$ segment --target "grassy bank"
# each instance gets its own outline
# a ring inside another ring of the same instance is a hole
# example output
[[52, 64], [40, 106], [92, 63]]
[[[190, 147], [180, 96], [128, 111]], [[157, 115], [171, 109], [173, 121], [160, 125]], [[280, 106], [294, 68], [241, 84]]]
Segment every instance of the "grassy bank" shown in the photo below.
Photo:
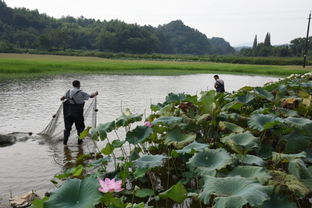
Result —
[[108, 74], [149, 75], [176, 75], [201, 73], [236, 74], [254, 74], [263, 75], [284, 76], [295, 73], [303, 73], [311, 71], [312, 67], [303, 68], [299, 66], [280, 66], [237, 64], [230, 64], [206, 62], [189, 62], [136, 60], [116, 60], [91, 57], [58, 56], [52, 55], [40, 55], [18, 54], [0, 54], [0, 79], [27, 78], [63, 74]]
[[[63, 51], [45, 51], [33, 49], [14, 49], [11, 53], [25, 54], [50, 55], [73, 56], [83, 56], [104, 58], [115, 59], [133, 59], [156, 60], [184, 61], [210, 62], [224, 63], [243, 64], [269, 65], [295, 65], [302, 66], [303, 62], [303, 57], [252, 57], [236, 55], [201, 55], [179, 54], [161, 54], [157, 53], [149, 54], [141, 54], [119, 53], [106, 52], [94, 50], [74, 50], [70, 49]], [[308, 55], [307, 60], [307, 65], [312, 65], [312, 57]]]

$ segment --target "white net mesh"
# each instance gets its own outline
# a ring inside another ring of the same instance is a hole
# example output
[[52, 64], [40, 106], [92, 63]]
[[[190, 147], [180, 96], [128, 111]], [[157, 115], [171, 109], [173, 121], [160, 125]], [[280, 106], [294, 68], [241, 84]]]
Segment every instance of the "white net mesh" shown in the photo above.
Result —
[[[64, 126], [63, 109], [63, 102], [59, 107], [56, 113], [51, 120], [47, 126], [38, 135], [44, 136], [49, 138], [50, 141], [55, 141], [55, 142], [63, 139]], [[96, 127], [97, 117], [97, 102], [96, 97], [90, 102], [86, 102], [84, 108], [84, 112], [85, 126], [94, 128]], [[75, 127], [75, 125], [73, 125], [71, 133], [71, 136], [75, 136], [77, 135]]]

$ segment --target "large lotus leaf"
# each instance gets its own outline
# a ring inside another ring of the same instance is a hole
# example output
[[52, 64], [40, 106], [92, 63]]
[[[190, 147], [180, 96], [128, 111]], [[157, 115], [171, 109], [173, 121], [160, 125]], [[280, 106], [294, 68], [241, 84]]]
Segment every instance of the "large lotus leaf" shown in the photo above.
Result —
[[203, 114], [208, 113], [211, 115], [213, 115], [217, 107], [216, 100], [217, 93], [213, 90], [209, 90], [211, 91], [203, 92], [202, 92], [198, 103], [200, 110]]
[[162, 155], [144, 155], [138, 159], [134, 161], [134, 165], [138, 168], [148, 168], [146, 169], [157, 167], [162, 165], [163, 163], [163, 159], [167, 158], [166, 157]]
[[232, 158], [228, 152], [226, 150], [222, 149], [205, 149], [204, 151], [196, 153], [187, 163], [190, 167], [194, 169], [202, 175], [209, 174], [214, 174], [216, 170], [218, 170], [224, 168], [233, 162]]
[[282, 162], [285, 163], [289, 162], [291, 160], [301, 158], [306, 158], [306, 154], [305, 152], [301, 152], [297, 154], [286, 154], [282, 153], [272, 152], [272, 161], [274, 161], [276, 163]]
[[299, 116], [298, 112], [290, 109], [284, 108], [276, 108], [276, 111], [283, 117], [294, 117]]
[[89, 177], [82, 180], [78, 179], [70, 179], [65, 182], [59, 189], [52, 193], [48, 201], [44, 202], [44, 208], [63, 208], [67, 207], [74, 208], [94, 208], [98, 204], [100, 199], [102, 195], [98, 190], [100, 186], [98, 180], [94, 177]]
[[96, 140], [99, 135], [101, 140], [105, 140], [107, 137], [107, 133], [108, 133], [114, 130], [115, 128], [115, 121], [111, 121], [113, 122], [108, 122], [103, 124], [99, 124], [94, 130], [92, 133], [92, 139]]
[[262, 131], [273, 127], [281, 123], [279, 118], [275, 118], [277, 117], [273, 115], [257, 114], [253, 114], [250, 118], [248, 122], [248, 126], [253, 129], [255, 129], [259, 131]]
[[289, 117], [285, 119], [284, 118], [285, 123], [291, 125], [293, 127], [301, 129], [305, 127], [307, 125], [311, 125], [312, 123], [312, 121], [310, 119], [302, 118]]
[[137, 126], [134, 130], [130, 131], [126, 134], [126, 140], [131, 144], [138, 144], [143, 142], [152, 134], [153, 130], [153, 129], [146, 126]]
[[257, 95], [270, 101], [273, 101], [274, 97], [273, 94], [262, 88], [258, 87], [256, 87], [255, 89], [254, 87], [254, 91]]
[[175, 185], [174, 185], [170, 188], [164, 192], [163, 192], [158, 195], [162, 198], [169, 198], [174, 201], [178, 203], [182, 203], [187, 197], [187, 191], [183, 185], [179, 183]]
[[170, 125], [174, 123], [177, 123], [182, 121], [182, 118], [181, 117], [167, 116], [163, 116], [153, 121], [153, 125], [162, 124]]
[[285, 196], [275, 194], [270, 196], [270, 199], [264, 202], [263, 208], [297, 208], [297, 206], [295, 202], [288, 201], [290, 200]]
[[195, 140], [196, 136], [196, 134], [195, 133], [191, 134], [184, 134], [180, 129], [176, 128], [177, 129], [170, 130], [164, 137], [164, 143], [167, 145], [171, 145], [172, 143], [175, 147], [180, 148], [182, 148], [184, 145], [189, 143]]
[[253, 155], [248, 155], [248, 154], [246, 155], [239, 155], [237, 156], [240, 162], [240, 163], [250, 165], [254, 165], [263, 166], [264, 162], [265, 161], [261, 158]]
[[233, 102], [228, 103], [222, 107], [223, 112], [224, 111], [232, 109], [230, 110], [236, 110], [236, 111], [240, 110], [241, 107], [245, 105], [244, 104], [240, 102], [236, 101], [231, 101]]
[[197, 152], [201, 151], [209, 146], [207, 145], [209, 144], [198, 143], [195, 141], [186, 146], [182, 149], [181, 150], [177, 150], [175, 151], [179, 153], [180, 154], [187, 154], [185, 153], [191, 154], [195, 152]]
[[309, 147], [310, 143], [310, 137], [303, 135], [298, 131], [294, 131], [294, 132], [288, 135], [283, 136], [282, 139], [284, 139], [286, 142], [285, 146], [284, 153], [297, 153], [302, 151], [308, 147]]
[[265, 171], [264, 168], [255, 166], [238, 166], [232, 170], [228, 175], [229, 176], [239, 176], [247, 178], [254, 179], [258, 180], [260, 183], [264, 184], [271, 178], [270, 174]]
[[265, 200], [269, 198], [268, 194], [271, 190], [271, 187], [266, 186], [256, 183], [252, 180], [238, 176], [232, 177], [219, 178], [208, 176], [205, 179], [204, 189], [200, 194], [200, 198], [205, 204], [209, 203], [211, 195], [215, 196], [214, 200], [216, 202], [214, 207], [219, 208], [225, 208], [223, 207], [232, 208], [239, 208], [243, 207], [247, 203], [253, 206], [261, 206]]
[[243, 128], [233, 123], [225, 121], [221, 121], [220, 123], [219, 121], [219, 126], [222, 131], [228, 131], [232, 133], [241, 133], [245, 130]]
[[170, 93], [166, 96], [165, 101], [166, 99], [165, 103], [167, 104], [180, 102], [184, 100], [185, 100], [186, 96], [184, 93], [174, 94], [176, 93]]
[[228, 136], [221, 138], [221, 142], [222, 142], [230, 146], [233, 150], [234, 151], [238, 153], [247, 152], [253, 150], [253, 149], [258, 147], [259, 139], [259, 138], [254, 136], [249, 132], [243, 132], [245, 133], [241, 133], [237, 134], [233, 133]]
[[129, 109], [125, 109], [127, 110], [121, 114], [123, 115], [117, 118], [115, 124], [116, 122], [116, 127], [119, 128], [117, 127], [122, 127], [123, 125], [123, 127], [127, 126], [132, 123], [139, 121], [141, 121], [143, 116], [143, 114], [133, 114]]
[[245, 94], [247, 95], [239, 96], [237, 96], [236, 100], [241, 103], [247, 104], [248, 103], [254, 100], [255, 96], [249, 93]]

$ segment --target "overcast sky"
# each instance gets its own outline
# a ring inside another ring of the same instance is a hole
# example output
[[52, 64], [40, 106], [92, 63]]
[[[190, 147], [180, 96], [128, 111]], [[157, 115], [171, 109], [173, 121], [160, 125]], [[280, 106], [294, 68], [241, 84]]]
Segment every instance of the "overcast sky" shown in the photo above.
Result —
[[209, 38], [214, 37], [221, 37], [228, 41], [232, 46], [236, 46], [247, 43], [252, 43], [255, 35], [258, 34], [258, 42], [263, 42], [266, 33], [270, 31], [272, 44], [281, 44], [288, 43], [293, 39], [299, 37], [305, 37], [308, 23], [307, 19], [312, 6], [312, 0], [156, 0], [70, 0], [5, 0], [8, 6], [13, 7], [25, 7], [29, 9], [38, 9], [40, 13], [44, 13], [57, 18], [68, 15], [76, 17], [83, 16], [86, 18], [93, 18], [103, 20], [119, 19], [128, 23], [136, 23], [140, 25], [149, 25], [156, 26], [168, 23], [173, 20], [181, 19], [187, 25], [198, 30], [203, 33]]

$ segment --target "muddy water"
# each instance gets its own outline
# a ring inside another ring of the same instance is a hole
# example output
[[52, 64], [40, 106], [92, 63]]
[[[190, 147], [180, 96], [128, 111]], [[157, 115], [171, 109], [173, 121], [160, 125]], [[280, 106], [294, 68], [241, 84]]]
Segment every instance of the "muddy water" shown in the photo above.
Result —
[[[57, 76], [52, 78], [48, 78], [32, 80], [23, 80], [7, 82], [0, 82], [0, 134], [5, 134], [15, 132], [29, 132], [38, 133], [47, 125], [51, 118], [58, 108], [60, 104], [59, 98], [71, 87], [71, 81], [78, 78], [81, 82], [81, 88], [87, 92], [99, 91], [98, 102], [98, 123], [110, 121], [120, 115], [121, 108], [129, 108], [132, 112], [149, 114], [149, 105], [152, 103], [163, 102], [166, 95], [170, 92], [183, 92], [192, 94], [196, 94], [202, 90], [213, 89], [214, 80], [211, 74], [204, 75], [166, 76], [132, 76], [110, 75], [86, 76]], [[78, 148], [74, 141], [71, 141], [68, 149], [64, 149], [62, 143], [52, 144], [34, 138], [23, 142], [19, 142], [14, 145], [5, 147], [0, 147], [0, 205], [6, 203], [10, 194], [15, 195], [27, 192], [31, 190], [37, 190], [40, 194], [55, 187], [49, 181], [54, 175], [62, 170], [64, 164], [73, 159], [81, 152], [87, 153], [92, 148], [85, 144], [82, 149]], [[244, 86], [260, 86], [269, 81], [274, 81], [278, 78], [271, 77], [255, 76], [223, 75], [219, 77], [224, 80], [226, 91], [230, 92], [238, 89]]]

